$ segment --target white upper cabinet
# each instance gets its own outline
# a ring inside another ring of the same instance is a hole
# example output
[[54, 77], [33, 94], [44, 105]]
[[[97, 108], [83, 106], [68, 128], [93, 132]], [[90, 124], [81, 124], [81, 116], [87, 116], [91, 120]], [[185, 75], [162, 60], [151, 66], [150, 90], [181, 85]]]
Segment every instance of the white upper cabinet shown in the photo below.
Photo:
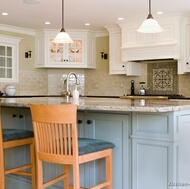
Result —
[[190, 72], [190, 18], [186, 18], [184, 22], [185, 35], [184, 36], [184, 44], [185, 48], [184, 53], [184, 66], [183, 68], [184, 72]]
[[63, 44], [59, 43], [60, 44], [53, 43], [53, 40], [58, 32], [57, 31], [45, 30], [41, 30], [43, 31], [36, 32], [35, 42], [36, 46], [36, 67], [41, 68], [41, 67], [50, 68], [96, 68], [95, 55], [96, 49], [96, 44], [95, 37], [94, 33], [89, 31], [74, 31], [68, 32], [74, 43], [67, 44]]
[[109, 64], [109, 74], [125, 74], [125, 64], [122, 62], [121, 57], [121, 29], [119, 27], [115, 26], [109, 26], [111, 27], [106, 27], [109, 33], [109, 53], [110, 51], [109, 59], [110, 57]]
[[122, 61], [122, 54], [121, 47], [122, 43], [121, 38], [121, 30], [118, 26], [114, 25], [112, 26], [107, 26], [106, 29], [108, 30], [109, 34], [109, 50], [110, 54], [109, 67], [109, 74], [126, 74], [129, 76], [139, 76], [140, 74], [140, 64], [136, 64], [136, 65], [129, 63], [131, 62], [126, 62]]

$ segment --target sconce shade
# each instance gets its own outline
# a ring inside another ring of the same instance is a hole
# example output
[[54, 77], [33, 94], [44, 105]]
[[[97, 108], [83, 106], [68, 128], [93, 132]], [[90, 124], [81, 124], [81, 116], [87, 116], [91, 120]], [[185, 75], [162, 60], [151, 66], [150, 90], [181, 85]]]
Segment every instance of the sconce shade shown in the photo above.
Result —
[[150, 13], [145, 21], [144, 19], [144, 21], [140, 27], [137, 31], [141, 33], [158, 33], [163, 31], [163, 30], [158, 23], [152, 16]]
[[64, 28], [61, 29], [61, 30], [57, 35], [53, 41], [55, 43], [73, 43], [73, 41], [70, 37], [68, 33], [65, 32]]
[[62, 0], [62, 28], [61, 30], [57, 35], [53, 41], [55, 43], [73, 43], [73, 41], [70, 37], [68, 33], [67, 34], [64, 28], [64, 0]]
[[151, 13], [151, 0], [149, 0], [149, 13], [147, 19], [145, 20], [137, 31], [141, 33], [158, 33], [163, 31], [163, 30], [158, 23], [153, 17]]

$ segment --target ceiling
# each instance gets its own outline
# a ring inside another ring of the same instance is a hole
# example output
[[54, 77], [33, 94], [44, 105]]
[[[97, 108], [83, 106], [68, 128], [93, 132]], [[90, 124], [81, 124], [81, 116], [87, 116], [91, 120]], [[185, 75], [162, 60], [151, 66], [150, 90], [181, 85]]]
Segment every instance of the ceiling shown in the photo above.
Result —
[[[105, 26], [114, 24], [118, 22], [117, 17], [123, 17], [125, 22], [132, 19], [141, 19], [142, 21], [147, 17], [148, 13], [148, 0], [65, 0], [65, 11], [64, 15], [65, 20], [64, 25], [65, 29], [88, 29], [92, 30], [97, 31], [103, 30]], [[36, 30], [39, 29], [57, 29], [61, 28], [62, 22], [61, 23], [62, 11], [62, 0], [37, 0], [40, 2], [36, 4], [27, 4], [23, 3], [23, 0], [1, 0], [0, 11], [0, 24], [6, 25], [10, 25], [25, 28]], [[171, 14], [177, 14], [181, 13], [183, 14], [190, 15], [190, 0], [152, 0], [152, 13], [155, 19], [159, 17], [163, 17], [167, 16]], [[162, 11], [165, 13], [162, 15], [157, 15], [156, 12], [158, 11]], [[1, 13], [3, 12], [7, 12], [9, 16], [2, 16]], [[45, 25], [46, 20], [52, 23], [49, 25]], [[88, 22], [90, 26], [83, 25]]]

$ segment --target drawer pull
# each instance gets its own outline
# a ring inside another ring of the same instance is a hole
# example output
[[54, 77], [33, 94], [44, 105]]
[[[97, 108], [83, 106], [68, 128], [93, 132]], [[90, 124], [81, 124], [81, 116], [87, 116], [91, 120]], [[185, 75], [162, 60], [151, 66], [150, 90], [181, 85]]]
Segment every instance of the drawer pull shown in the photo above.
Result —
[[19, 118], [23, 118], [23, 115], [19, 115]]
[[82, 120], [78, 120], [78, 124], [81, 124], [82, 122]]
[[91, 120], [87, 120], [87, 124], [91, 124], [93, 122]]
[[14, 118], [18, 116], [15, 114], [12, 115], [13, 119]]

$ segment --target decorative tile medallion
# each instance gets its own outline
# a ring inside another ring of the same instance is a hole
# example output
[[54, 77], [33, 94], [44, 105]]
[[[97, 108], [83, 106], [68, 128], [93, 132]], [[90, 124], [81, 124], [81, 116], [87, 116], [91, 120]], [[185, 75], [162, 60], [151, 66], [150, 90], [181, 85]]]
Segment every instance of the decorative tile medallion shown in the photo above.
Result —
[[152, 94], [178, 94], [178, 84], [177, 65], [177, 61], [173, 60], [168, 60], [166, 61], [155, 61], [150, 63], [149, 62], [147, 66], [148, 78], [148, 86], [150, 86], [149, 93]]

